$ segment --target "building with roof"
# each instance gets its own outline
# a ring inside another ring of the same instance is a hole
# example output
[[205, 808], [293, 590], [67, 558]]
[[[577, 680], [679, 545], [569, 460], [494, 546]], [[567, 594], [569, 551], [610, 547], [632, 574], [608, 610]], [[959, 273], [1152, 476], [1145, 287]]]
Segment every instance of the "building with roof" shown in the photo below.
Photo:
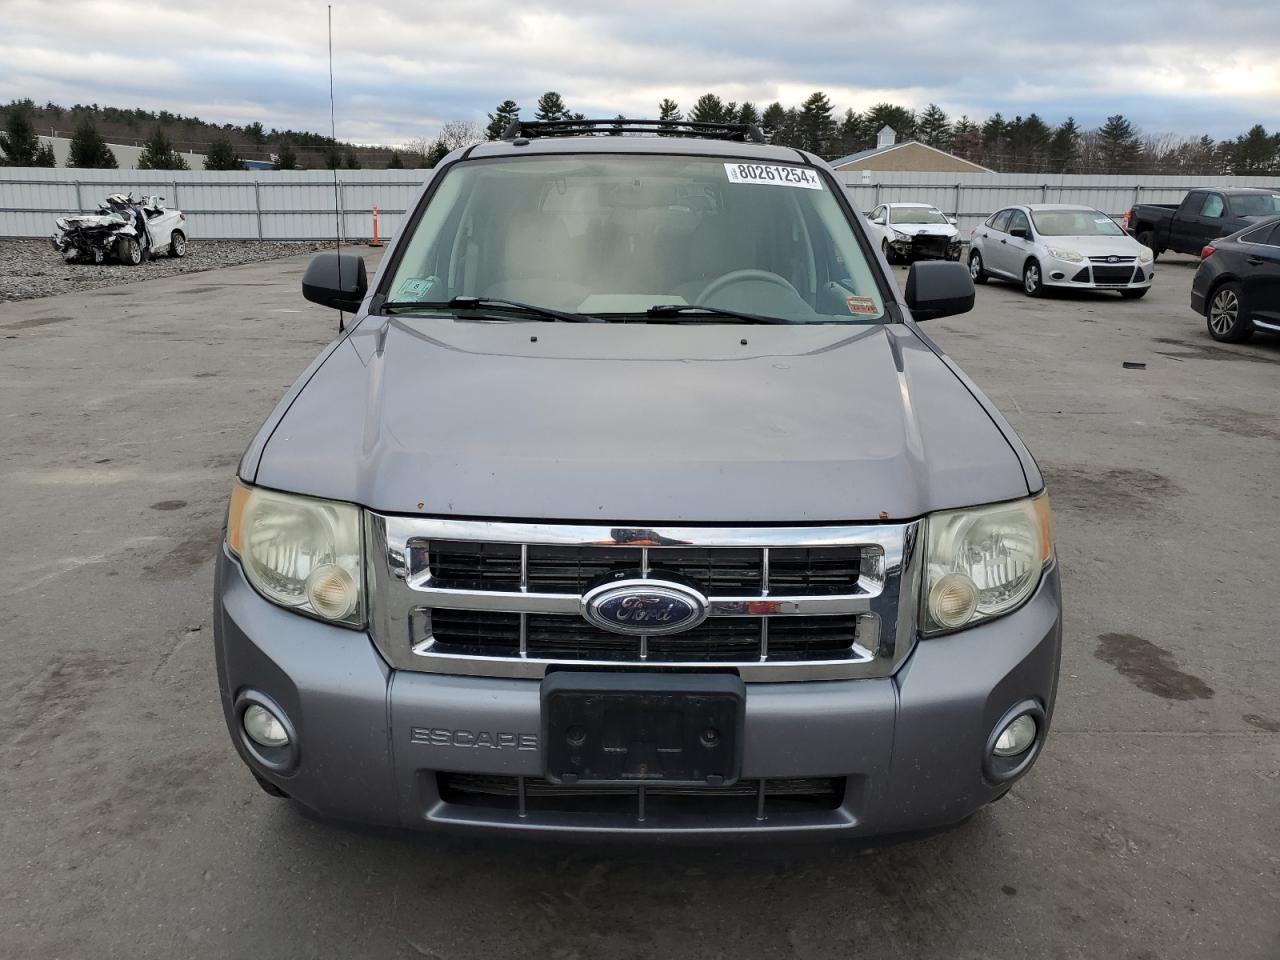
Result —
[[860, 170], [977, 173], [994, 172], [987, 168], [936, 148], [913, 140], [896, 143], [896, 131], [887, 125], [879, 131], [876, 147], [845, 156], [831, 161], [831, 165], [838, 171], [856, 171]]

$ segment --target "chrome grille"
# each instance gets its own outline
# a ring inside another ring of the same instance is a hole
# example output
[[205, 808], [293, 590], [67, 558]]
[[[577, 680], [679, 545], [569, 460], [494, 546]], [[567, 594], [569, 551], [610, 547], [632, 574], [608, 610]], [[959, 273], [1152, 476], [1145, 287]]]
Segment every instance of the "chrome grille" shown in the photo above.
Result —
[[[734, 668], [745, 680], [800, 680], [889, 675], [905, 656], [914, 635], [914, 603], [898, 603], [904, 590], [915, 596], [914, 548], [919, 524], [770, 528], [641, 528], [478, 522], [372, 515], [368, 514], [373, 638], [392, 665], [400, 669], [455, 674], [539, 678], [553, 665], [628, 665], [637, 669]], [[707, 619], [689, 630], [664, 636], [634, 636], [607, 631], [582, 618], [584, 593], [618, 577], [681, 582], [707, 597]]]

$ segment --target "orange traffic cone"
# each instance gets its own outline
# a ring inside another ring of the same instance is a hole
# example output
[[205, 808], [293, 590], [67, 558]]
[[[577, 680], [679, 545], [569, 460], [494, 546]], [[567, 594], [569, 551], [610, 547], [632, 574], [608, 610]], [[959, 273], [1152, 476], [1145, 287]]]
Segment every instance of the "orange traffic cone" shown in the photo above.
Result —
[[372, 247], [380, 247], [382, 244], [379, 238], [378, 211], [378, 206], [372, 207], [372, 237], [368, 245]]

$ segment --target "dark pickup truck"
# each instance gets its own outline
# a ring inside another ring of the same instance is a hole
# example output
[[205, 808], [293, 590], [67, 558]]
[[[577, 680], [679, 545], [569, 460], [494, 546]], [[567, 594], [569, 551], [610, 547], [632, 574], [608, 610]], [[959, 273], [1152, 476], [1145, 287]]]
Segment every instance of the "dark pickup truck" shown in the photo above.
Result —
[[1255, 222], [1280, 214], [1280, 189], [1248, 188], [1200, 188], [1189, 191], [1180, 204], [1137, 204], [1123, 216], [1122, 224], [1138, 241], [1152, 250], [1157, 256], [1167, 250], [1198, 255], [1209, 241], [1235, 232]]

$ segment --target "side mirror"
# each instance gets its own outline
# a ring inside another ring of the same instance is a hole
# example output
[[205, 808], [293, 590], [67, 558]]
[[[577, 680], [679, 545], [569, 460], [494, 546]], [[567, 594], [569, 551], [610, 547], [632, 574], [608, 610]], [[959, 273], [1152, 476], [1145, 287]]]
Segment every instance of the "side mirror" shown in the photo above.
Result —
[[905, 299], [914, 319], [920, 321], [965, 313], [973, 308], [975, 301], [975, 288], [968, 268], [963, 263], [952, 261], [921, 261], [912, 265], [908, 274], [905, 290]]
[[309, 263], [302, 282], [302, 293], [306, 300], [336, 309], [355, 312], [364, 298], [368, 287], [366, 267], [362, 257], [353, 253], [324, 252], [317, 255]]
[[1024, 227], [1014, 227], [1009, 231], [1011, 236], [1026, 240], [1030, 240], [1030, 234], [1028, 229]]
[[947, 217], [948, 222], [953, 225], [957, 225], [958, 221], [956, 217]]

